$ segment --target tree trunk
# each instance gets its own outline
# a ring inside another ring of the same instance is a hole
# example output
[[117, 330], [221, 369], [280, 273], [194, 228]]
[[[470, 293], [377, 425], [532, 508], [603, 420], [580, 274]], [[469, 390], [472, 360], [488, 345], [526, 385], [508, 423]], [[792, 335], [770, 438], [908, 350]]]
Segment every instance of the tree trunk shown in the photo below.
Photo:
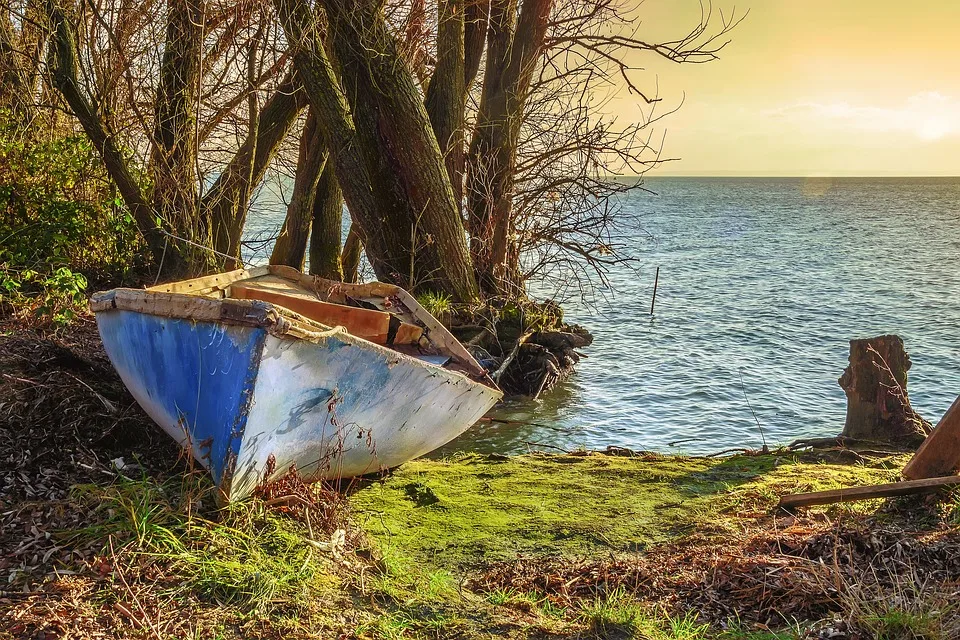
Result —
[[[375, 108], [378, 117], [376, 130], [382, 141], [374, 151], [385, 155], [397, 188], [403, 194], [408, 214], [385, 219], [384, 223], [396, 233], [404, 222], [413, 219], [413, 226], [409, 227], [414, 277], [408, 288], [431, 288], [450, 293], [458, 301], [474, 300], [478, 293], [459, 209], [429, 117], [413, 76], [403, 63], [396, 40], [390, 32], [379, 9], [372, 2], [348, 2], [344, 0], [323, 0], [331, 26], [332, 45], [340, 63], [345, 85], [356, 84], [371, 101], [353, 102], [354, 109]], [[360, 221], [365, 233], [368, 256], [374, 252], [370, 243], [372, 231]], [[387, 185], [373, 184], [375, 190]]]
[[116, 185], [138, 228], [145, 241], [155, 263], [159, 264], [162, 259], [172, 272], [182, 272], [186, 267], [179, 252], [174, 247], [168, 247], [167, 239], [158, 226], [151, 207], [129, 167], [123, 154], [115, 143], [115, 138], [109, 131], [105, 122], [80, 87], [77, 77], [77, 60], [76, 45], [72, 30], [62, 11], [56, 4], [51, 2], [48, 8], [53, 32], [50, 44], [50, 69], [54, 85], [61, 93], [99, 154], [109, 175]]
[[849, 364], [838, 381], [847, 396], [847, 409], [845, 425], [842, 435], [850, 438], [915, 445], [929, 433], [930, 427], [911, 407], [907, 391], [907, 375], [911, 362], [901, 338], [895, 335], [886, 335], [868, 339], [851, 340]]
[[358, 281], [358, 276], [359, 264], [363, 245], [358, 228], [352, 223], [344, 244], [341, 256], [341, 266], [343, 274], [343, 282], [354, 283]]
[[[344, 280], [341, 264], [341, 243], [343, 202], [342, 195], [332, 162], [328, 162], [322, 171], [316, 190], [312, 213], [313, 217], [310, 239], [310, 273], [332, 280]], [[352, 282], [356, 281], [355, 268]]]
[[318, 181], [326, 163], [328, 155], [317, 129], [316, 119], [312, 111], [308, 115], [300, 139], [298, 162], [294, 182], [293, 190], [283, 225], [270, 258], [270, 264], [279, 264], [291, 266], [299, 270], [303, 269], [308, 239], [310, 235], [311, 222]]
[[478, 74], [487, 34], [490, 10], [490, 0], [467, 0], [467, 5], [465, 11], [464, 43], [465, 47], [464, 64], [464, 83], [468, 93]]
[[[21, 126], [29, 123], [35, 111], [37, 91], [42, 69], [43, 53], [47, 46], [51, 31], [48, 13], [42, 0], [26, 0], [14, 9], [9, 2], [0, 6], [0, 108], [9, 108]], [[15, 28], [10, 12], [18, 13], [16, 22], [19, 28]]]
[[306, 96], [294, 75], [290, 71], [260, 110], [257, 126], [249, 132], [245, 140], [227, 166], [204, 196], [201, 205], [204, 215], [212, 224], [213, 245], [215, 250], [223, 254], [238, 256], [242, 232], [245, 224], [247, 209], [243, 204], [263, 178], [280, 145], [296, 121], [299, 114], [306, 105]]
[[445, 165], [459, 211], [462, 204], [463, 194], [464, 141], [463, 122], [466, 102], [465, 47], [464, 0], [439, 0], [438, 7], [437, 63], [426, 93], [425, 104], [441, 152], [444, 156]]
[[513, 189], [516, 166], [516, 147], [530, 83], [543, 47], [552, 0], [524, 0], [518, 16], [517, 0], [493, 0], [491, 4], [487, 59], [482, 95], [470, 151], [470, 171], [468, 193], [471, 236], [471, 250], [482, 288], [488, 293], [512, 296], [522, 295], [518, 248], [512, 245], [513, 217]]
[[458, 300], [472, 300], [478, 292], [454, 195], [417, 85], [405, 64], [379, 10], [371, 4], [324, 0], [331, 36], [331, 49], [335, 51], [346, 89], [353, 95], [352, 108], [331, 63], [308, 7], [293, 0], [275, 0], [290, 42], [295, 44], [295, 62], [318, 118], [319, 125], [336, 160], [336, 172], [353, 219], [363, 231], [368, 256], [379, 278], [409, 287], [427, 286], [450, 293]]
[[185, 258], [190, 275], [201, 274], [221, 264], [214, 253], [204, 248], [213, 246], [205, 230], [211, 225], [201, 223], [199, 207], [199, 178], [197, 172], [197, 116], [202, 68], [201, 64], [206, 8], [203, 0], [187, 0], [168, 8], [166, 36], [155, 107], [154, 145], [151, 160], [151, 175], [153, 183], [153, 206], [155, 214], [167, 223], [184, 240], [178, 240], [178, 250]]
[[378, 159], [369, 145], [360, 144], [358, 131], [346, 97], [322, 42], [322, 35], [307, 5], [296, 0], [274, 0], [284, 30], [293, 50], [295, 66], [318, 122], [318, 127], [326, 147], [331, 150], [331, 158], [353, 220], [367, 233], [365, 240], [369, 259], [379, 279], [390, 282], [400, 282], [409, 262], [403, 252], [408, 249], [408, 243], [404, 241], [406, 234], [386, 226], [381, 211], [393, 205], [379, 182]]
[[9, 108], [16, 116], [23, 116], [22, 110], [24, 106], [23, 94], [27, 85], [26, 73], [20, 59], [18, 38], [11, 21], [8, 7], [1, 7], [0, 12], [0, 108]]

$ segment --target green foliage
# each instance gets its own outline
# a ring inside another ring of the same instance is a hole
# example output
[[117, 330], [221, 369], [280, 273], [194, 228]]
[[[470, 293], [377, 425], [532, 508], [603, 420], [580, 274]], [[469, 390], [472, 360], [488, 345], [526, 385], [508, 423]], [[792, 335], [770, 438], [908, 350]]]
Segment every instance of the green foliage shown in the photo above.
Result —
[[[87, 279], [82, 273], [77, 273], [66, 267], [58, 267], [50, 274], [45, 274], [32, 269], [25, 269], [19, 272], [0, 264], [0, 301], [7, 300], [22, 308], [30, 308], [37, 317], [48, 319], [54, 326], [65, 326], [71, 322], [86, 302]], [[31, 290], [36, 293], [30, 295]]]
[[95, 151], [85, 137], [18, 128], [5, 113], [0, 112], [0, 299], [21, 312], [30, 312], [57, 325], [69, 323], [85, 302], [89, 280], [114, 280], [122, 278], [137, 266], [140, 247], [136, 225], [110, 181]]
[[592, 634], [599, 638], [618, 637], [641, 638], [645, 640], [707, 640], [710, 629], [708, 624], [700, 624], [694, 614], [678, 617], [652, 615], [640, 604], [627, 596], [623, 590], [617, 590], [604, 597], [599, 597], [582, 607], [580, 617], [587, 625]]
[[441, 319], [451, 310], [451, 297], [447, 294], [429, 291], [417, 295], [417, 302], [433, 316]]

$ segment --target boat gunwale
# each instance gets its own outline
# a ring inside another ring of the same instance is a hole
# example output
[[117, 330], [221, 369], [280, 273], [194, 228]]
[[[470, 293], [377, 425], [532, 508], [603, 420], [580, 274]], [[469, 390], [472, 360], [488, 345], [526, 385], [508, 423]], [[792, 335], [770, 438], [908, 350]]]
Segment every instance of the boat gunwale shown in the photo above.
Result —
[[[118, 288], [96, 293], [91, 297], [89, 307], [95, 313], [121, 310], [163, 317], [262, 328], [269, 334], [281, 339], [289, 339], [318, 344], [332, 336], [356, 347], [377, 352], [386, 358], [421, 366], [435, 374], [442, 374], [453, 382], [460, 379], [487, 389], [502, 398], [502, 392], [486, 378], [475, 379], [462, 372], [451, 370], [350, 334], [343, 326], [331, 327], [305, 317], [278, 304], [257, 300], [204, 297], [198, 293], [171, 293], [150, 289]], [[266, 272], [242, 278], [243, 279], [270, 273]]]
[[[400, 286], [376, 281], [364, 283], [348, 283], [326, 279], [316, 275], [306, 274], [289, 265], [266, 265], [166, 283], [147, 288], [146, 291], [166, 293], [184, 293], [196, 296], [207, 296], [220, 291], [226, 298], [230, 285], [269, 275], [273, 275], [291, 282], [313, 292], [319, 299], [324, 300], [320, 294], [321, 289], [338, 290], [353, 297], [376, 296], [384, 298], [395, 295], [418, 321], [423, 324], [430, 335], [430, 341], [438, 343], [477, 379], [485, 380], [487, 386], [497, 387], [486, 370], [480, 365], [469, 351], [436, 318], [420, 305], [414, 296]], [[293, 314], [288, 308], [284, 310]]]

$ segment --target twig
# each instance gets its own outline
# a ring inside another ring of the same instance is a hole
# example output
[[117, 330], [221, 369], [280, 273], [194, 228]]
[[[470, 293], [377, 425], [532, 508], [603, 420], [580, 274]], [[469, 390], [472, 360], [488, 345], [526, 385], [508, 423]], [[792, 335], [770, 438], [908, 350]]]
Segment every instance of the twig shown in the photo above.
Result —
[[128, 594], [133, 600], [143, 617], [142, 622], [133, 617], [132, 612], [129, 617], [133, 620], [141, 623], [150, 628], [157, 640], [162, 640], [158, 630], [151, 621], [138, 597], [133, 592], [126, 580], [121, 569], [118, 567], [116, 554], [114, 549], [112, 536], [108, 537], [112, 563], [116, 574], [120, 579]]
[[742, 376], [742, 369], [738, 369], [738, 373], [742, 392], [749, 408], [756, 422], [761, 436], [762, 444], [762, 450], [764, 453], [768, 453], [769, 449], [766, 442], [764, 433], [759, 421], [746, 394]]
[[511, 351], [498, 368], [491, 376], [493, 380], [498, 382], [500, 377], [504, 372], [508, 366], [515, 358], [523, 344], [533, 335], [534, 331], [528, 331], [519, 338]]
[[[736, 452], [745, 453], [750, 453], [754, 451], [750, 449], [744, 448], [732, 448], [705, 455], [706, 458], [718, 457], [725, 454], [730, 453]], [[767, 453], [770, 451], [766, 450], [762, 453]]]
[[524, 444], [531, 446], [540, 447], [544, 447], [556, 450], [565, 453], [569, 453], [567, 450], [557, 446], [551, 445], [544, 443], [525, 441]]

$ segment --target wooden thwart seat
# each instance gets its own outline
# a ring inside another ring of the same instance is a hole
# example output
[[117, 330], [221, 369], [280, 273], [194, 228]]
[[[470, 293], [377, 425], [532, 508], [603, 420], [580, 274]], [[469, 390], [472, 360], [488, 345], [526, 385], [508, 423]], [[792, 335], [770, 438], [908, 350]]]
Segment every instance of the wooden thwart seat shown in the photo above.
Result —
[[[377, 344], [417, 344], [422, 334], [422, 329], [415, 325], [401, 322], [385, 311], [341, 305], [321, 300], [314, 294], [283, 278], [267, 276], [230, 285], [230, 298], [259, 300], [281, 306], [327, 326], [343, 326], [350, 334]], [[395, 329], [391, 340], [391, 321]]]

